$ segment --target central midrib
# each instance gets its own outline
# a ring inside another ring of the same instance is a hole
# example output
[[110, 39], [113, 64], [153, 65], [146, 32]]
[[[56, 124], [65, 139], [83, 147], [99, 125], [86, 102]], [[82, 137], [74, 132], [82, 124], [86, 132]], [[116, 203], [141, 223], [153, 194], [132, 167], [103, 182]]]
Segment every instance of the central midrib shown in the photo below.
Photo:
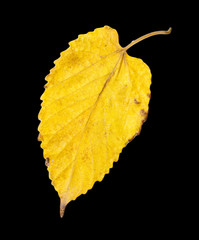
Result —
[[[93, 106], [93, 108], [92, 108], [87, 121], [84, 127], [81, 137], [76, 154], [75, 155], [73, 162], [72, 171], [71, 169], [71, 174], [66, 191], [64, 192], [67, 192], [73, 175], [76, 161], [83, 138], [84, 134], [86, 130], [92, 115], [99, 101], [102, 94], [107, 86], [107, 85], [110, 81], [112, 77], [115, 73], [118, 65], [120, 62], [120, 66], [119, 68], [120, 70], [122, 62], [125, 52], [126, 51], [122, 52], [121, 51], [119, 59], [116, 64], [112, 71], [109, 75], [104, 84], [102, 89]], [[117, 71], [119, 72], [119, 70]]]

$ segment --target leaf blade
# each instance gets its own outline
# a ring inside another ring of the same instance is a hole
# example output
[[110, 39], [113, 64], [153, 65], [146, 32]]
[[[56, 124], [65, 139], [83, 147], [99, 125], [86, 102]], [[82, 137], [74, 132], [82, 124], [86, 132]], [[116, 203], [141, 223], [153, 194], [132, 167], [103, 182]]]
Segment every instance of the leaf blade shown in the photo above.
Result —
[[[145, 117], [143, 113], [148, 112], [149, 97], [145, 97], [150, 93], [150, 83], [151, 76], [150, 69], [141, 60], [128, 56], [125, 50], [119, 46], [117, 31], [108, 27], [104, 27], [82, 36], [75, 40], [69, 43], [70, 48], [62, 53], [60, 59], [55, 61], [55, 67], [47, 77], [48, 83], [45, 91], [41, 98], [43, 101], [39, 117], [41, 121], [39, 129], [42, 142], [41, 146], [44, 150], [44, 157], [49, 159], [48, 169], [50, 178], [61, 200], [60, 207], [60, 216], [63, 216], [66, 205], [77, 197], [91, 189], [96, 181], [101, 181], [112, 167], [114, 162], [118, 161], [119, 155], [130, 139], [139, 133]], [[83, 112], [83, 106], [88, 111]], [[93, 100], [92, 96], [97, 96]], [[79, 54], [72, 55], [75, 52]]]

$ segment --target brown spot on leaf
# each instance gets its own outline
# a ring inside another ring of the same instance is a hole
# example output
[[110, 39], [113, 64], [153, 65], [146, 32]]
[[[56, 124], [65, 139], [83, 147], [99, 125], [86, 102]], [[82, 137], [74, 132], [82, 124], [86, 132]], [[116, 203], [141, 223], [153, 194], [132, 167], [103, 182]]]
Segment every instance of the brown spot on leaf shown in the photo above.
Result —
[[140, 104], [140, 101], [139, 103], [135, 97], [134, 100], [135, 105], [136, 104]]
[[[140, 112], [140, 113], [143, 118], [142, 117], [142, 122], [140, 127], [137, 133], [130, 139], [128, 141], [126, 145], [132, 141], [133, 141], [133, 140], [136, 136], [140, 135], [143, 123], [147, 120], [148, 114], [149, 113], [144, 111], [146, 110], [142, 109]], [[136, 100], [135, 98], [134, 100]]]
[[140, 112], [141, 116], [145, 117], [147, 114], [143, 108]]
[[148, 96], [147, 97], [151, 98], [151, 93], [150, 93], [146, 95]]
[[46, 158], [45, 163], [46, 167], [50, 166], [49, 165], [49, 158]]
[[139, 134], [135, 134], [131, 139], [129, 139], [126, 145], [128, 145], [132, 140], [133, 142], [134, 138]]
[[147, 120], [148, 114], [149, 113], [144, 111], [146, 110], [142, 109], [140, 112], [140, 113], [142, 117], [142, 123], [143, 123]]

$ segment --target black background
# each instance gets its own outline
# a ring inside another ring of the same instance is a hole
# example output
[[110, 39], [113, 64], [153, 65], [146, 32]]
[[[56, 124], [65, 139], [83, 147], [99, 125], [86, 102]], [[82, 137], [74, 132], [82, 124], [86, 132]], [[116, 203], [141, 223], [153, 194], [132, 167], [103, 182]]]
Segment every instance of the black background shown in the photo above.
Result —
[[[11, 89], [21, 88], [17, 93], [16, 99], [18, 111], [14, 116], [16, 122], [12, 126], [15, 132], [12, 138], [15, 143], [19, 142], [19, 146], [8, 154], [15, 154], [10, 163], [9, 174], [16, 176], [10, 186], [9, 191], [9, 202], [8, 215], [12, 222], [16, 222], [19, 216], [23, 219], [22, 224], [32, 235], [41, 230], [47, 234], [51, 233], [68, 234], [73, 232], [74, 236], [79, 233], [86, 236], [91, 233], [93, 228], [97, 237], [99, 233], [113, 232], [128, 234], [135, 232], [155, 232], [157, 228], [165, 232], [169, 229], [175, 229], [179, 219], [183, 214], [181, 210], [182, 206], [181, 198], [179, 196], [184, 185], [184, 181], [181, 177], [181, 170], [183, 162], [177, 155], [177, 132], [174, 132], [174, 127], [178, 125], [177, 108], [180, 100], [176, 96], [176, 86], [172, 83], [177, 81], [177, 44], [180, 28], [176, 21], [171, 21], [137, 22], [114, 23], [107, 21], [96, 23], [82, 23], [81, 20], [72, 23], [68, 21], [60, 24], [47, 21], [31, 22], [16, 31], [13, 43], [16, 53], [20, 58], [16, 71], [19, 77], [17, 83], [13, 81]], [[152, 76], [151, 97], [148, 120], [144, 124], [140, 136], [136, 137], [123, 151], [118, 162], [114, 164], [114, 167], [101, 183], [97, 182], [92, 189], [86, 195], [82, 195], [75, 200], [69, 203], [66, 209], [64, 219], [59, 218], [59, 198], [50, 181], [43, 157], [43, 152], [37, 139], [38, 133], [37, 128], [39, 124], [38, 115], [41, 103], [40, 97], [44, 90], [45, 81], [44, 79], [54, 65], [53, 61], [60, 57], [60, 52], [68, 48], [68, 42], [77, 38], [79, 34], [86, 33], [104, 25], [108, 25], [118, 31], [121, 46], [126, 46], [133, 40], [147, 33], [158, 30], [166, 30], [170, 27], [174, 28], [171, 35], [163, 36], [156, 36], [148, 39], [134, 46], [127, 51], [129, 55], [140, 58], [151, 68]]]

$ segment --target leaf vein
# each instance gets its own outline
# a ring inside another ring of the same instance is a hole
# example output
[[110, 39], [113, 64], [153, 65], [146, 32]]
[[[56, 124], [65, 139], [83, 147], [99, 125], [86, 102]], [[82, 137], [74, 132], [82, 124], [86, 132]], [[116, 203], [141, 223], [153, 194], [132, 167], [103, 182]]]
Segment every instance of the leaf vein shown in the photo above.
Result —
[[78, 104], [80, 105], [80, 103], [84, 101], [89, 99], [90, 98], [96, 97], [98, 94], [98, 93], [92, 96], [90, 96], [75, 102], [75, 103], [72, 104], [64, 107], [60, 110], [54, 113], [47, 118], [44, 122], [45, 123], [55, 116], [56, 115], [66, 110], [66, 108], [68, 108], [74, 106]]
[[55, 102], [60, 100], [61, 99], [67, 98], [68, 97], [72, 95], [74, 95], [74, 93], [75, 93], [85, 87], [86, 87], [94, 82], [103, 78], [107, 76], [108, 75], [110, 74], [105, 74], [107, 75], [104, 75], [89, 82], [83, 85], [71, 93], [67, 95], [65, 95], [61, 97], [57, 98], [50, 102], [48, 102], [50, 103], [45, 106], [47, 106], [54, 103]]
[[73, 75], [72, 75], [65, 79], [57, 83], [52, 86], [48, 86], [50, 87], [53, 87], [61, 84], [71, 78], [78, 75], [83, 72], [94, 66], [100, 62], [105, 60], [104, 59], [110, 56], [119, 52], [118, 50], [117, 50], [113, 52], [108, 54], [109, 55], [107, 55], [103, 57], [98, 61], [94, 63], [93, 63], [90, 65], [81, 70]]
[[117, 67], [119, 63], [123, 57], [123, 54], [122, 54], [116, 64], [106, 81], [96, 101], [91, 111], [86, 124], [85, 125], [84, 129], [82, 133], [81, 139], [76, 153], [75, 157], [73, 161], [73, 166], [71, 170], [70, 178], [66, 188], [66, 193], [67, 193], [72, 179], [75, 167], [75, 163], [77, 158], [82, 141], [84, 134], [84, 133], [86, 129], [92, 114], [96, 106], [99, 101], [99, 99], [102, 93], [106, 87], [108, 82], [109, 82], [111, 78], [115, 72]]
[[68, 127], [69, 124], [77, 118], [79, 117], [91, 108], [93, 107], [91, 106], [88, 107], [88, 108], [83, 111], [75, 117], [72, 119], [64, 126], [60, 129], [55, 132], [49, 140], [47, 144], [49, 144], [49, 143], [52, 139], [54, 136], [55, 135], [67, 127]]

